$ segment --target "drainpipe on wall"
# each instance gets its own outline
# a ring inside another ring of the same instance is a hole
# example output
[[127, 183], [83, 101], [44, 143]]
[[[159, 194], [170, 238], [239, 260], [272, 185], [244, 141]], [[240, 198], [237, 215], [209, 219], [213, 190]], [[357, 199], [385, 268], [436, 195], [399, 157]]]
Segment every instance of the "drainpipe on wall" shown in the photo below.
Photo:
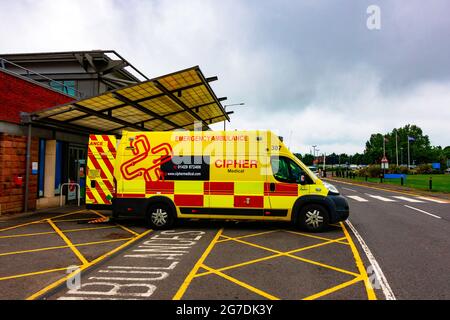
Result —
[[31, 118], [29, 114], [25, 113], [21, 113], [22, 122], [27, 123], [28, 127], [27, 141], [26, 158], [26, 172], [25, 185], [24, 206], [24, 212], [27, 212], [28, 210], [29, 187], [30, 173], [31, 148], [31, 135], [32, 131]]

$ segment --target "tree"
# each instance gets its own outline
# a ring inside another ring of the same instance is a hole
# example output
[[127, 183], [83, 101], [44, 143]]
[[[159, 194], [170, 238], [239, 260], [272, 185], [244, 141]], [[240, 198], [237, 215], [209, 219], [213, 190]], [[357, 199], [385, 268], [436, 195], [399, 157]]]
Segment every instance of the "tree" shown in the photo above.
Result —
[[305, 154], [302, 159], [302, 162], [306, 165], [310, 166], [313, 165], [314, 156], [310, 154]]
[[384, 135], [380, 133], [372, 134], [370, 138], [366, 143], [365, 155], [368, 163], [380, 163], [381, 159], [383, 156], [383, 139], [385, 139], [385, 145], [386, 155], [390, 163], [396, 163], [396, 133], [397, 137], [399, 163], [403, 157], [403, 162], [407, 164], [408, 137], [412, 137], [415, 141], [410, 141], [410, 155], [411, 163], [415, 162], [416, 164], [433, 162], [436, 157], [436, 153], [434, 153], [428, 136], [423, 134], [421, 127], [409, 124], [403, 127], [394, 129], [390, 132]]

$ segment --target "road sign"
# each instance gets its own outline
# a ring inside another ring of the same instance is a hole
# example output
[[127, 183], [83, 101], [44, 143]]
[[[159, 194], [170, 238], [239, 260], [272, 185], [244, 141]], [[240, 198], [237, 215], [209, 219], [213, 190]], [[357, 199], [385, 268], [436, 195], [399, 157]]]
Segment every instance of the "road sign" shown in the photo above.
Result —
[[389, 167], [388, 159], [384, 156], [383, 157], [381, 160], [381, 168], [384, 169], [388, 169]]

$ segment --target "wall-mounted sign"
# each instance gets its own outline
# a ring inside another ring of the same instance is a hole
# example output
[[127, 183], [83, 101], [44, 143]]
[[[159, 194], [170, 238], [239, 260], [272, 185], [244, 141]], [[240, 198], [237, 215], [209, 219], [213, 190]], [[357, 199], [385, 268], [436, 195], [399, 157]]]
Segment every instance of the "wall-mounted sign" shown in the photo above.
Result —
[[32, 173], [33, 175], [37, 175], [38, 173], [38, 162], [32, 162]]

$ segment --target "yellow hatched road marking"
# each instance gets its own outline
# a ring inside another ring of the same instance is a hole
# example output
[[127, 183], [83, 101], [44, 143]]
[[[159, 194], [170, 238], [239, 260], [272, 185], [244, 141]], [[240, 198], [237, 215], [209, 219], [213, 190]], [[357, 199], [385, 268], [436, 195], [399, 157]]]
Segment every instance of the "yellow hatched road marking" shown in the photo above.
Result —
[[[220, 243], [230, 241], [234, 239], [240, 239], [250, 237], [258, 236], [260, 235], [273, 233], [281, 230], [279, 229], [275, 229], [277, 230], [272, 230], [264, 232], [257, 233], [248, 235], [240, 236], [231, 238], [233, 239], [225, 238], [227, 239], [218, 240], [217, 243]], [[221, 237], [226, 237], [222, 235]]]
[[[286, 232], [302, 236], [313, 238], [326, 241], [334, 240], [334, 239], [318, 236], [304, 233], [300, 232], [298, 232], [290, 230], [285, 230], [285, 232]], [[336, 241], [339, 243], [343, 244], [348, 245], [348, 243], [344, 241]]]
[[318, 262], [304, 258], [298, 257], [297, 256], [282, 252], [262, 246], [258, 245], [248, 242], [241, 240], [237, 239], [233, 241], [235, 241], [243, 243], [252, 246], [275, 253], [290, 257], [294, 259], [295, 259], [326, 268], [343, 273], [348, 274], [355, 276], [359, 275], [355, 273], [344, 269], [339, 268], [329, 265]]
[[[44, 251], [68, 248], [70, 246], [66, 245], [64, 246], [58, 246], [42, 248], [26, 250], [13, 252], [0, 253], [0, 256], [4, 256], [11, 255], [27, 253]], [[86, 246], [98, 244], [102, 244], [106, 243], [124, 241], [129, 240], [134, 238], [122, 238], [120, 239], [116, 239], [99, 241], [86, 243], [76, 244], [73, 246], [77, 247], [82, 246]]]
[[348, 281], [333, 287], [325, 290], [318, 293], [314, 294], [302, 299], [303, 300], [314, 300], [321, 297], [332, 293], [337, 291], [354, 284], [358, 282], [363, 280], [364, 279], [360, 276], [359, 276]]
[[84, 256], [81, 253], [74, 245], [66, 235], [49, 219], [47, 221], [56, 232], [63, 240], [78, 258], [79, 258], [83, 265], [88, 263], [88, 262]]
[[60, 271], [67, 270], [67, 268], [58, 268], [56, 269], [42, 270], [40, 271], [22, 274], [14, 275], [12, 276], [0, 277], [0, 281], [13, 279], [25, 277], [32, 276], [49, 273]]
[[225, 274], [221, 272], [211, 268], [205, 265], [200, 266], [212, 273], [217, 275], [246, 289], [264, 297], [271, 300], [280, 300], [279, 298], [259, 289], [248, 284], [244, 282]]
[[340, 223], [345, 235], [346, 236], [351, 248], [356, 264], [361, 276], [363, 279], [367, 293], [368, 299], [371, 300], [376, 300], [377, 298], [375, 294], [374, 290], [368, 278], [363, 262], [355, 245], [352, 239], [347, 230], [342, 222], [340, 222]]
[[[343, 237], [338, 239], [325, 242], [296, 249], [290, 251], [277, 254], [244, 262], [237, 264], [217, 269], [215, 270], [220, 271], [224, 271], [240, 267], [267, 260], [272, 259], [290, 254], [308, 250], [322, 246], [337, 242], [341, 239], [345, 239], [345, 237]], [[210, 274], [210, 272], [206, 271], [207, 272], [199, 273], [194, 277], [198, 277]]]
[[[39, 220], [38, 220], [22, 224], [9, 227], [2, 229], [0, 229], [0, 232], [9, 230], [33, 224], [46, 222], [49, 218], [44, 218]], [[78, 210], [76, 211], [67, 213], [56, 216], [51, 218], [51, 219], [55, 219], [57, 218], [75, 214], [81, 212], [86, 211], [84, 210]]]
[[83, 265], [78, 269], [70, 274], [64, 277], [45, 287], [37, 292], [26, 298], [26, 300], [34, 300], [38, 298], [50, 290], [58, 286], [70, 278], [81, 272], [87, 268], [96, 264], [110, 256], [120, 250], [124, 248], [145, 236], [153, 230], [148, 230], [135, 237], [131, 238], [130, 240], [116, 248], [97, 258], [85, 265]]
[[196, 263], [180, 287], [175, 295], [174, 294], [173, 300], [181, 300], [185, 292], [196, 274], [206, 258], [223, 232], [223, 228], [221, 228], [217, 233], [200, 258]]

